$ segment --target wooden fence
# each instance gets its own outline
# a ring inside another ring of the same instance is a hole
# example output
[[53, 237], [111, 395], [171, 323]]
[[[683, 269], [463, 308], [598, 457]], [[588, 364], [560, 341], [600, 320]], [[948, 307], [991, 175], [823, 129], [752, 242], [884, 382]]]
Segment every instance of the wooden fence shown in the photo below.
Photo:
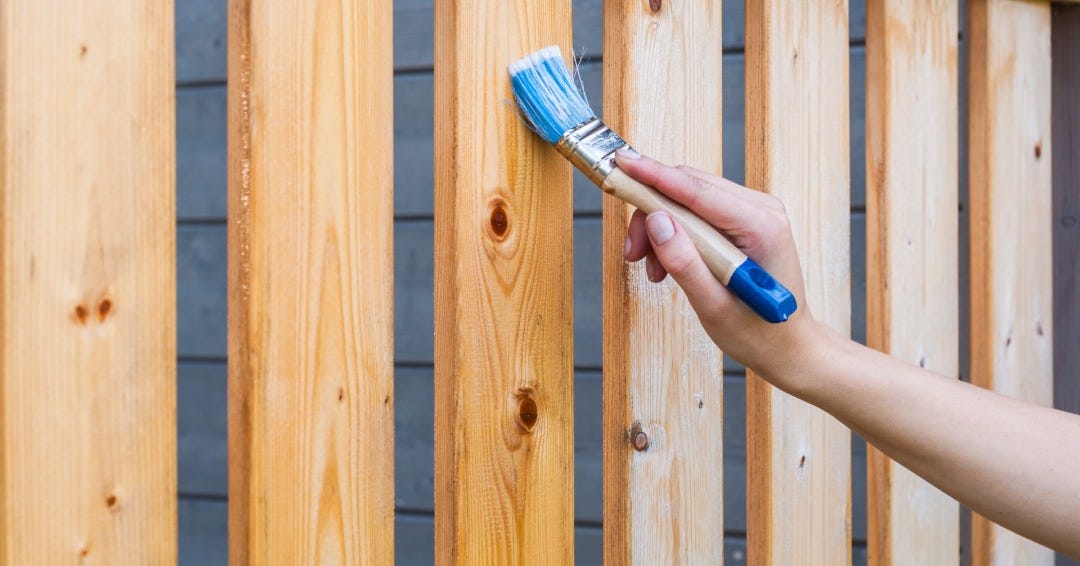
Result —
[[[434, 5], [434, 154], [394, 145], [394, 49], [395, 5], [373, 0], [228, 0], [228, 442], [229, 562], [392, 564], [402, 539], [395, 496], [395, 413], [433, 423], [436, 563], [572, 563], [575, 558], [575, 390], [574, 183], [569, 165], [522, 126], [509, 105], [508, 62], [553, 42], [569, 53], [576, 3], [569, 0], [448, 0]], [[784, 199], [802, 257], [810, 310], [840, 332], [851, 332], [851, 160], [866, 160], [867, 341], [872, 347], [956, 378], [968, 363], [974, 383], [1038, 403], [1057, 405], [1080, 412], [1080, 388], [1062, 385], [1077, 365], [1080, 240], [1080, 6], [1011, 0], [866, 0], [865, 156], [850, 153], [851, 121], [848, 2], [729, 1], [745, 16], [744, 121], [724, 115], [726, 30], [720, 0], [605, 1], [600, 29], [574, 30], [602, 44], [604, 120], [647, 154], [724, 174], [724, 130], [745, 127], [745, 182]], [[4, 0], [0, 13], [0, 564], [169, 564], [177, 561], [176, 290], [176, 135], [173, 1]], [[851, 432], [827, 415], [749, 375], [745, 383], [746, 523], [724, 526], [724, 425], [742, 430], [724, 410], [725, 365], [674, 284], [653, 285], [621, 256], [629, 207], [603, 201], [603, 378], [602, 420], [604, 561], [612, 563], [844, 564], [853, 557]], [[974, 564], [1052, 564], [1053, 553], [974, 515], [966, 547], [958, 504], [872, 448], [868, 455], [866, 559], [873, 564], [948, 564], [968, 552]], [[417, 405], [395, 376], [394, 319], [394, 170], [434, 159], [434, 405]], [[746, 530], [746, 553], [725, 548], [724, 532]]]

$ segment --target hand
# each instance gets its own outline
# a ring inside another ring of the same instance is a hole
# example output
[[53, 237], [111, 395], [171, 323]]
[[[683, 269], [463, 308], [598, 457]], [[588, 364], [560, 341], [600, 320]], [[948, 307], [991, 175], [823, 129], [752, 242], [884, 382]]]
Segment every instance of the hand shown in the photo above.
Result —
[[709, 336], [726, 353], [780, 387], [796, 387], [797, 368], [815, 351], [811, 345], [814, 334], [820, 332], [807, 307], [799, 260], [784, 206], [777, 198], [687, 166], [671, 167], [649, 158], [620, 150], [616, 159], [619, 167], [632, 177], [682, 204], [715, 227], [735, 245], [775, 277], [797, 297], [798, 309], [788, 322], [771, 324], [763, 320], [723, 286], [711, 273], [688, 236], [673, 217], [665, 212], [654, 212], [647, 217], [640, 209], [633, 214], [624, 251], [625, 258], [633, 263], [645, 258], [648, 278], [654, 282], [663, 281], [669, 273], [683, 289]]

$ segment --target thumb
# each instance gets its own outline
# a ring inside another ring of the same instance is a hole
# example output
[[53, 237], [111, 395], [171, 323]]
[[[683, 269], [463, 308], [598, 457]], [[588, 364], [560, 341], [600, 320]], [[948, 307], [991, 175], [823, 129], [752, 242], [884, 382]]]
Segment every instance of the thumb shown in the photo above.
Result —
[[683, 289], [695, 310], [701, 312], [701, 308], [711, 311], [728, 301], [727, 292], [708, 268], [688, 235], [666, 211], [656, 211], [646, 218], [646, 229], [655, 255], [665, 269]]

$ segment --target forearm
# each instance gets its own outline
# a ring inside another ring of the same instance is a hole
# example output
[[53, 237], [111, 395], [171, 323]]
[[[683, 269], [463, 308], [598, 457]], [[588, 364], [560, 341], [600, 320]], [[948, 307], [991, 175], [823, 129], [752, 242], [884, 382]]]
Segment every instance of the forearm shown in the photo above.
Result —
[[[977, 512], [1014, 531], [1075, 556], [1080, 556], [1080, 421], [1079, 416], [1018, 401], [912, 366], [827, 331], [817, 335], [821, 343], [808, 352], [804, 362], [774, 372], [773, 381], [791, 392], [831, 413], [883, 452]], [[785, 373], [799, 374], [795, 380]]]

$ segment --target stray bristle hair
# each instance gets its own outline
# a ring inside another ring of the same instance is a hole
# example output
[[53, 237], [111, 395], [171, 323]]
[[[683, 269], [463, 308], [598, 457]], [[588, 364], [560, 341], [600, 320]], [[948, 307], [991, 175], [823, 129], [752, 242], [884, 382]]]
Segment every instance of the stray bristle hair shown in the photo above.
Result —
[[558, 46], [549, 46], [533, 53], [509, 65], [512, 90], [520, 110], [535, 132], [553, 145], [569, 130], [596, 117], [583, 94], [577, 87], [565, 63]]

